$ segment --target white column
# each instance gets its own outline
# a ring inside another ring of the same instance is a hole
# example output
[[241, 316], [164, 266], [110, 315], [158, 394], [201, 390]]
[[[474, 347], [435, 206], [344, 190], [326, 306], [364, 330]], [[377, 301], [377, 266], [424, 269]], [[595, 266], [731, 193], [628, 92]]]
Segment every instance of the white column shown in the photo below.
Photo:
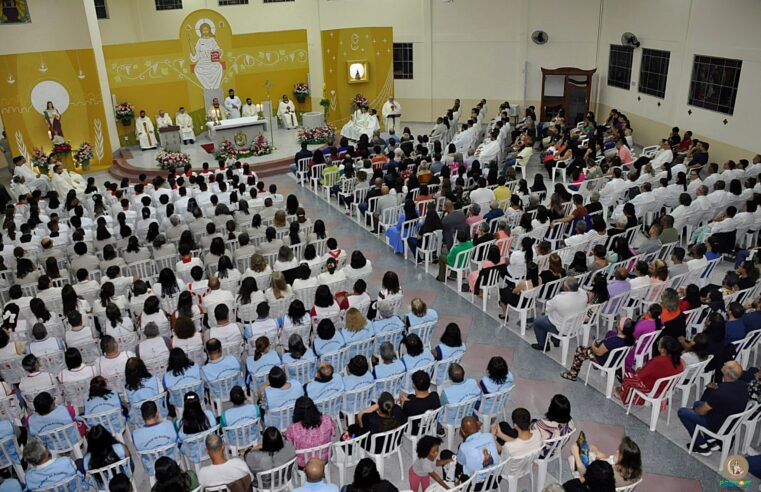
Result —
[[94, 4], [93, 0], [82, 0], [85, 12], [87, 27], [94, 55], [106, 122], [107, 133], [112, 152], [118, 150], [120, 145], [109, 85], [99, 26]]

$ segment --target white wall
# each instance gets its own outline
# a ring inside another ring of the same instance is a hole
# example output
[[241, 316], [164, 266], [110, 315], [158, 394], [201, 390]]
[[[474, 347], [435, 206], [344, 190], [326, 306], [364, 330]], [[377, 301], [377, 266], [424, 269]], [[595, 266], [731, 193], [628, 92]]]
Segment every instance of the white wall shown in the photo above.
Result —
[[28, 4], [32, 22], [25, 24], [12, 24], [0, 26], [0, 55], [22, 53], [91, 48], [90, 39], [85, 20], [85, 12], [82, 0], [28, 0]]
[[[756, 121], [761, 109], [757, 80], [761, 80], [761, 33], [757, 25], [761, 15], [761, 2], [753, 0], [735, 0], [731, 2], [716, 2], [709, 0], [674, 0], [667, 2], [656, 0], [639, 0], [635, 2], [620, 0], [605, 0], [599, 51], [600, 92], [598, 100], [603, 110], [614, 107], [626, 113], [632, 120], [636, 140], [644, 144], [655, 143], [672, 124], [684, 130], [689, 129], [712, 144], [712, 160], [747, 157], [736, 153], [742, 149], [757, 152], [759, 147]], [[687, 105], [693, 58], [695, 54], [741, 59], [743, 63], [735, 110], [732, 116]], [[627, 90], [606, 86], [609, 44], [620, 44], [621, 34], [626, 31], [636, 34], [642, 44], [634, 53], [632, 72], [632, 86]], [[638, 92], [639, 75], [642, 47], [671, 51], [665, 99], [661, 99]], [[657, 12], [657, 15], [631, 15], [635, 11]]]

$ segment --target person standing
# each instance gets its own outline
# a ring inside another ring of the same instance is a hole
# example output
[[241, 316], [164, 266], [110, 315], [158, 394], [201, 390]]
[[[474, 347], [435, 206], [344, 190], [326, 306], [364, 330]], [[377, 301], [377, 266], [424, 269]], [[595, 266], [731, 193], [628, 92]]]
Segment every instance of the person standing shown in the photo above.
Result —
[[229, 89], [228, 93], [228, 97], [224, 100], [224, 106], [227, 112], [228, 119], [235, 119], [241, 117], [241, 108], [242, 104], [240, 98], [236, 96], [233, 89]]
[[135, 121], [135, 133], [142, 151], [156, 148], [156, 140], [154, 130], [154, 126], [151, 120], [146, 115], [145, 110], [141, 110], [138, 117]]
[[180, 107], [175, 119], [176, 124], [180, 127], [180, 136], [183, 142], [183, 144], [194, 143], [196, 136], [194, 132], [192, 116], [185, 112], [185, 107]]
[[398, 119], [401, 112], [401, 106], [393, 97], [389, 97], [388, 101], [384, 103], [381, 113], [384, 120], [385, 128], [387, 132], [393, 129], [399, 124]]

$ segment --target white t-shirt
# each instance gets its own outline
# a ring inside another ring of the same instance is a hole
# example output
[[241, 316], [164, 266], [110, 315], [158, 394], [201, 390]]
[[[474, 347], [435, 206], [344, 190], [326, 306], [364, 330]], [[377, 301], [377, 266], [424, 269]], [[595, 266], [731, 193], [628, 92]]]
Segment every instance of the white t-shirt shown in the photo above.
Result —
[[93, 343], [97, 343], [93, 333], [93, 329], [88, 326], [84, 326], [77, 330], [68, 329], [65, 334], [65, 341], [68, 347], [80, 347], [86, 344]]
[[83, 364], [79, 367], [71, 370], [67, 369], [63, 371], [59, 374], [58, 378], [61, 383], [66, 383], [84, 380], [89, 380], [95, 377], [96, 373], [93, 367], [88, 365]]
[[125, 366], [128, 359], [135, 356], [135, 354], [129, 351], [122, 351], [117, 357], [109, 359], [104, 355], [99, 357], [96, 362], [98, 370], [100, 375], [107, 379], [111, 376], [118, 374], [124, 375]]
[[145, 360], [149, 360], [164, 356], [168, 356], [169, 352], [163, 337], [159, 336], [159, 337], [145, 339], [139, 343], [138, 350], [141, 359]]
[[506, 442], [505, 445], [509, 457], [519, 457], [528, 455], [541, 449], [543, 445], [543, 442], [539, 431], [531, 431], [532, 437], [527, 440], [516, 439]]
[[199, 484], [204, 487], [211, 487], [229, 484], [246, 476], [250, 476], [250, 472], [246, 463], [240, 458], [227, 459], [225, 463], [217, 465], [212, 464], [201, 468], [198, 473]]

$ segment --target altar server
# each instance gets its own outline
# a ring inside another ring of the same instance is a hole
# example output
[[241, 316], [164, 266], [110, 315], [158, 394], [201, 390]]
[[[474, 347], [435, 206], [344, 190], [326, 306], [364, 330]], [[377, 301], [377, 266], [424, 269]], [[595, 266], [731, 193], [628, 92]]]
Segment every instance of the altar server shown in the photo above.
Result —
[[401, 106], [393, 97], [389, 97], [388, 101], [383, 104], [382, 111], [382, 116], [384, 119], [385, 124], [385, 128], [387, 132], [391, 129], [395, 129], [395, 125], [399, 126], [399, 115], [395, 118], [390, 117], [390, 115], [395, 114], [397, 115], [401, 113]]
[[194, 131], [192, 117], [186, 112], [184, 107], [180, 107], [175, 119], [176, 123], [180, 128], [180, 134], [183, 144], [194, 143], [196, 137]]
[[240, 98], [236, 96], [233, 89], [228, 90], [228, 98], [226, 98], [224, 102], [224, 106], [227, 112], [228, 119], [233, 119], [241, 117], [241, 108], [242, 104]]
[[243, 117], [253, 117], [258, 119], [258, 111], [256, 105], [253, 104], [251, 98], [247, 98], [245, 104], [243, 105], [241, 113]]
[[286, 129], [292, 129], [298, 126], [298, 122], [295, 110], [295, 106], [292, 101], [290, 101], [287, 95], [283, 95], [278, 108], [278, 116]]
[[31, 188], [42, 192], [43, 196], [47, 194], [50, 188], [50, 179], [46, 176], [34, 171], [27, 163], [26, 159], [22, 156], [13, 157], [13, 175], [22, 177], [25, 185]]
[[141, 149], [144, 150], [156, 148], [157, 143], [154, 131], [155, 131], [153, 123], [146, 115], [145, 111], [141, 110], [138, 117], [135, 121], [135, 128], [136, 136], [139, 142]]

